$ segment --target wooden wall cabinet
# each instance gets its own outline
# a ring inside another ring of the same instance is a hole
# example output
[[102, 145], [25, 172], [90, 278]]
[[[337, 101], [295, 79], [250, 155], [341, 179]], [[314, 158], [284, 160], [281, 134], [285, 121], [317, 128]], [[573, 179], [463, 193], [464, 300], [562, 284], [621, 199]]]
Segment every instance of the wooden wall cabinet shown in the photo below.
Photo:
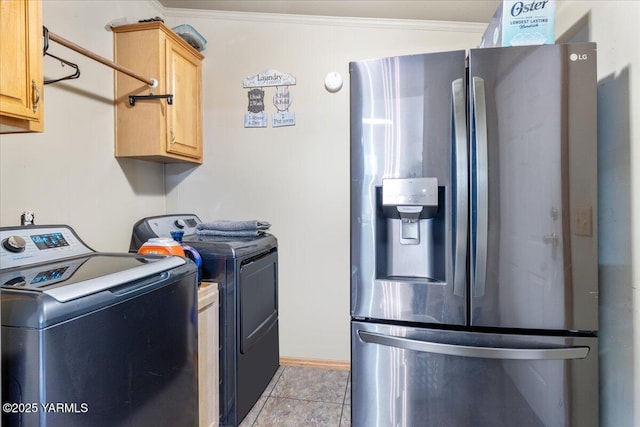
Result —
[[[144, 76], [158, 80], [158, 88], [151, 89], [148, 85], [122, 73], [115, 72], [115, 109], [116, 130], [115, 157], [130, 157], [166, 163], [183, 162], [202, 163], [202, 112], [201, 101], [202, 55], [161, 22], [151, 22], [114, 27], [114, 58], [116, 63], [124, 66]], [[173, 94], [173, 102], [171, 106], [166, 99], [137, 100], [132, 107], [129, 102], [129, 95], [151, 95]]]
[[44, 131], [43, 98], [43, 47], [42, 6], [40, 0], [0, 0], [0, 133]]
[[219, 347], [219, 293], [217, 283], [202, 282], [198, 292], [198, 370], [199, 392], [199, 427], [217, 427], [219, 423], [219, 359], [218, 355]]

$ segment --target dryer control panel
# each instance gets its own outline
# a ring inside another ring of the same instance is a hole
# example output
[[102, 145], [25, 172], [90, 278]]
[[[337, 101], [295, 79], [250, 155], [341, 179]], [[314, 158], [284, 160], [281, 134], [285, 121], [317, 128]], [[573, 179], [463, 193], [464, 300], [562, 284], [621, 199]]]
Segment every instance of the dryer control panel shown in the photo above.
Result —
[[138, 250], [141, 245], [151, 238], [162, 237], [171, 237], [171, 232], [181, 231], [186, 235], [195, 234], [197, 225], [202, 222], [195, 214], [174, 214], [172, 215], [167, 215], [143, 218], [134, 225], [132, 234], [132, 238], [130, 246], [130, 252], [134, 252]]
[[70, 226], [59, 225], [53, 226], [33, 226], [0, 228], [0, 270], [53, 261], [94, 252], [81, 241]]

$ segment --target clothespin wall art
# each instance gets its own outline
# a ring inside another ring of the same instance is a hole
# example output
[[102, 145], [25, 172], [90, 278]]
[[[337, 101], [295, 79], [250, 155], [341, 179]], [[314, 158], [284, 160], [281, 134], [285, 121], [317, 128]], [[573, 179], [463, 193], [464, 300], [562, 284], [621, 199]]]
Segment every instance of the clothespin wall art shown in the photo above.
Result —
[[248, 111], [245, 115], [244, 120], [244, 128], [265, 128], [268, 124], [267, 116], [265, 110], [265, 92], [264, 88], [275, 87], [275, 92], [273, 96], [273, 104], [278, 111], [271, 116], [272, 127], [295, 126], [295, 113], [288, 111], [292, 102], [292, 98], [289, 86], [296, 84], [296, 79], [292, 75], [272, 69], [269, 69], [248, 77], [243, 82], [243, 87], [249, 89], [248, 94]]

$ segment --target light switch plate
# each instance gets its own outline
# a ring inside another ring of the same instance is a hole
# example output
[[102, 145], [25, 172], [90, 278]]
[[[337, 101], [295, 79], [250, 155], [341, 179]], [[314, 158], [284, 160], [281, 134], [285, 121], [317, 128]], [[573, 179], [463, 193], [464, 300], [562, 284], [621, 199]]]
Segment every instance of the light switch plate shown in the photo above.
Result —
[[580, 236], [593, 237], [593, 230], [592, 209], [589, 205], [585, 207], [578, 207], [576, 210], [576, 215], [575, 217], [576, 221], [575, 234]]

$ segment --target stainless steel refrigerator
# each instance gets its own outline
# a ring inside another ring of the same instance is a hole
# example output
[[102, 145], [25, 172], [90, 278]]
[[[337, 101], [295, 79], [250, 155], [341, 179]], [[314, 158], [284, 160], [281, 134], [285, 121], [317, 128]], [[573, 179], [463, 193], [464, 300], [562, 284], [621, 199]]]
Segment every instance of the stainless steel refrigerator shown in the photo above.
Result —
[[351, 289], [352, 423], [354, 427], [426, 426], [467, 427], [598, 426], [598, 338], [596, 83], [596, 45], [584, 44], [477, 49], [351, 62]]

